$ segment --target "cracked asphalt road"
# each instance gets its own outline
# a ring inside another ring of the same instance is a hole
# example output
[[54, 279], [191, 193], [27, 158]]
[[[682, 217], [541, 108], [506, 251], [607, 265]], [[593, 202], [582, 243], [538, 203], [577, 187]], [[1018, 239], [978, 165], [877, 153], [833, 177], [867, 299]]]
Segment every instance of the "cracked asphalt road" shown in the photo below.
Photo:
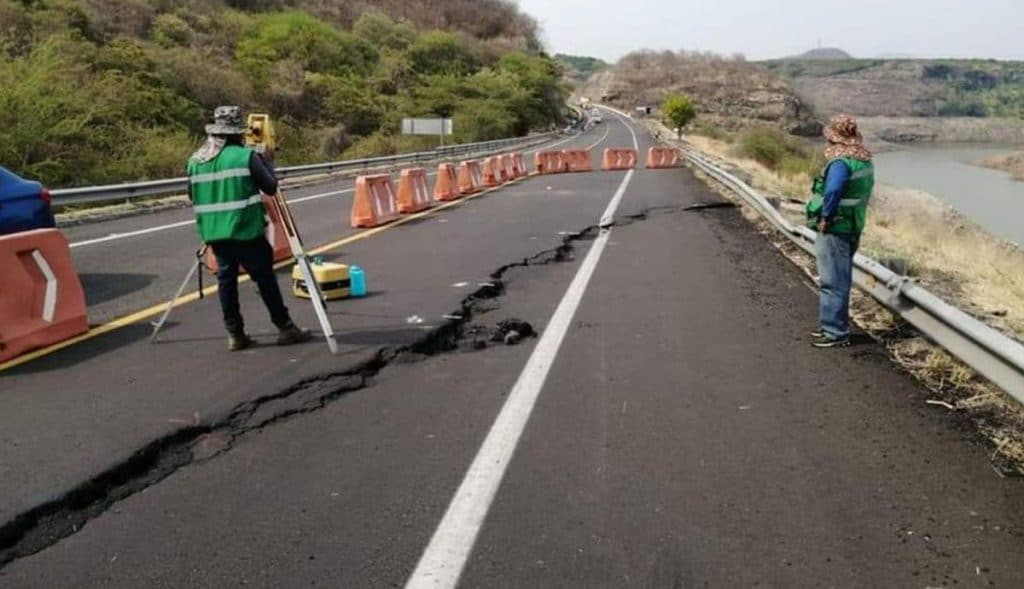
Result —
[[[228, 356], [212, 299], [179, 309], [162, 345], [147, 344], [148, 326], [129, 327], [0, 376], [0, 555], [0, 587], [401, 587], [410, 575], [538, 341], [472, 351], [466, 335], [515, 316], [543, 332], [593, 242], [593, 228], [625, 174], [593, 173], [535, 178], [348, 246], [329, 257], [367, 268], [372, 297], [329, 305], [344, 355], [332, 359], [319, 341], [287, 350], [267, 346]], [[822, 353], [805, 345], [815, 303], [801, 276], [731, 209], [683, 210], [690, 205], [719, 201], [686, 170], [637, 171], [626, 190], [606, 247], [461, 575], [463, 587], [1016, 587], [1024, 585], [1024, 488], [991, 472], [984, 451], [968, 444], [941, 412], [923, 406], [925, 392], [868, 347]], [[86, 272], [131, 275], [137, 259], [152, 266], [143, 272], [180, 281], [180, 259], [160, 253], [191, 246], [168, 233], [77, 257]], [[346, 203], [323, 197], [295, 209], [308, 243], [323, 243], [341, 236]], [[104, 314], [152, 303], [167, 295], [152, 284], [98, 304]], [[265, 340], [270, 326], [251, 288], [245, 288], [244, 312]], [[598, 148], [632, 143], [623, 124], [608, 116], [609, 136]], [[313, 325], [311, 310], [294, 298], [289, 304], [304, 323]], [[572, 141], [588, 146], [601, 134]]]

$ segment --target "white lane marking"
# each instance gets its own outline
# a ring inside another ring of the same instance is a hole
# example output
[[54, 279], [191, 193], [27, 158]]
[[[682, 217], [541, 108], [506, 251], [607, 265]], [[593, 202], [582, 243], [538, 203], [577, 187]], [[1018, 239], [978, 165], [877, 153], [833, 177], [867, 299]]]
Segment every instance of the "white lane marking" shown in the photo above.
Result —
[[[195, 221], [192, 219], [189, 220], [153, 227], [125, 233], [113, 233], [104, 237], [81, 241], [69, 244], [71, 248], [81, 247], [149, 234], [170, 229], [195, 225]], [[316, 194], [310, 196], [287, 200], [290, 204], [300, 203], [312, 200], [353, 192], [354, 188], [347, 189]]]
[[[97, 238], [71, 243], [70, 248], [84, 247], [153, 233], [161, 231], [195, 225], [195, 220], [188, 220], [139, 230], [125, 233], [112, 233], [104, 237]], [[328, 192], [288, 200], [289, 204], [296, 204], [314, 200], [353, 192], [354, 188]], [[542, 147], [548, 149], [577, 138], [577, 136], [571, 136], [558, 142]], [[542, 149], [538, 148], [523, 152], [528, 154], [533, 153]], [[427, 177], [436, 176], [436, 172], [430, 172]]]
[[32, 256], [35, 262], [46, 279], [46, 285], [42, 315], [42, 319], [48, 323], [52, 323], [54, 319], [56, 307], [58, 281], [50, 265], [42, 254], [40, 250], [37, 249], [32, 251]]
[[[568, 330], [611, 235], [611, 228], [604, 228], [594, 242], [573, 279], [472, 463], [416, 568], [407, 582], [406, 589], [455, 589], [489, 509]], [[601, 218], [612, 218], [626, 191], [635, 171], [629, 170]], [[636, 145], [636, 134], [626, 122]]]

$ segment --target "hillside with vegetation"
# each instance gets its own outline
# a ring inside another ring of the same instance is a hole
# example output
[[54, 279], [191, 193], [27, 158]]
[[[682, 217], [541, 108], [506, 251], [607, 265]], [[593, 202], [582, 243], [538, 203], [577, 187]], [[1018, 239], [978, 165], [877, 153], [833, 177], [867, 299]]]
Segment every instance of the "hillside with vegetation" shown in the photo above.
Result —
[[540, 51], [537, 23], [508, 0], [424, 0], [416, 3], [389, 0], [0, 0], [0, 164], [53, 186], [93, 184], [181, 175], [185, 160], [198, 143], [215, 105], [238, 104], [248, 111], [271, 112], [279, 134], [278, 165], [400, 152], [431, 147], [437, 139], [399, 135], [402, 117], [444, 115], [454, 119], [455, 142], [481, 141], [544, 130], [562, 122], [565, 92], [559, 64]]
[[575, 85], [583, 83], [596, 73], [600, 72], [607, 68], [609, 64], [598, 58], [590, 57], [561, 54], [557, 54], [553, 57], [563, 66], [565, 77]]
[[844, 111], [866, 116], [945, 117], [1024, 117], [1024, 62], [1010, 62], [990, 60], [907, 60], [859, 59], [795, 60], [763, 62], [765, 67], [787, 79], [804, 98], [823, 114]]

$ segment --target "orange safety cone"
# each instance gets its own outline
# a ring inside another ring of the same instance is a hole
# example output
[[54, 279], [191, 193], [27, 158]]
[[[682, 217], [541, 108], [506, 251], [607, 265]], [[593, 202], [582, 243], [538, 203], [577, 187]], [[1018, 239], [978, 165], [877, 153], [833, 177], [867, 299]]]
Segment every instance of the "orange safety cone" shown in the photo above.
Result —
[[449, 163], [443, 163], [439, 165], [436, 183], [435, 182], [434, 198], [438, 201], [453, 201], [461, 198], [462, 194], [459, 189], [458, 176], [455, 166]]
[[355, 195], [350, 216], [351, 226], [355, 228], [368, 228], [383, 225], [398, 218], [397, 202], [390, 176], [385, 174], [361, 176], [357, 177]]
[[0, 309], [0, 362], [4, 362], [32, 350], [61, 342], [86, 332], [89, 328], [84, 293], [79, 276], [73, 264], [68, 241], [57, 229], [41, 229], [16, 233], [0, 237]]
[[400, 176], [397, 198], [397, 209], [399, 213], [406, 214], [419, 212], [430, 208], [436, 204], [428, 187], [426, 172], [423, 168], [404, 169]]

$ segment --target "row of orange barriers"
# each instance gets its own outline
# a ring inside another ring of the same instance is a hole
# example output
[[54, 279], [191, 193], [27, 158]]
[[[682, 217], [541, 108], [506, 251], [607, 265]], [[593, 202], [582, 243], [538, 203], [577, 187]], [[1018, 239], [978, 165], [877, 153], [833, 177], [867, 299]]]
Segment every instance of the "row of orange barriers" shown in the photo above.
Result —
[[[535, 166], [539, 174], [548, 174], [593, 171], [593, 165], [590, 150], [562, 150], [556, 151], [539, 152], [534, 155]], [[637, 149], [606, 148], [603, 153], [601, 170], [611, 171], [635, 169], [638, 159]], [[679, 167], [681, 160], [678, 150], [672, 148], [652, 147], [648, 151], [647, 156], [646, 167], [650, 169], [658, 169]]]
[[458, 200], [464, 196], [475, 194], [489, 188], [495, 188], [529, 174], [523, 155], [516, 153], [493, 156], [480, 161], [463, 161], [458, 164], [444, 163], [439, 165], [433, 191], [429, 188], [426, 170], [422, 168], [402, 170], [396, 192], [389, 174], [359, 176], [356, 181], [355, 195], [350, 216], [351, 226], [357, 228], [372, 228], [392, 222], [403, 215], [421, 212], [443, 202]]

